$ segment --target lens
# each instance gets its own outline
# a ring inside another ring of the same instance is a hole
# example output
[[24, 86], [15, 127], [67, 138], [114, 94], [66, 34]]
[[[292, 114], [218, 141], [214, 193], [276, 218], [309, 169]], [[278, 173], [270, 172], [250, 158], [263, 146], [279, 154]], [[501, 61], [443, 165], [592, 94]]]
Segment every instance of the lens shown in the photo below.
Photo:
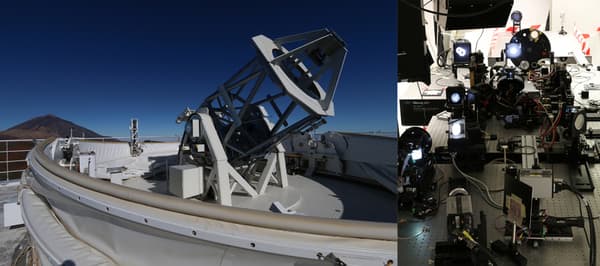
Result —
[[509, 52], [512, 56], [516, 56], [514, 55], [518, 54], [518, 48], [513, 46], [512, 46], [509, 51]]
[[518, 58], [521, 54], [521, 48], [520, 44], [516, 43], [508, 43], [506, 49], [506, 56], [509, 58]]
[[460, 102], [461, 98], [460, 94], [457, 92], [453, 92], [450, 97], [451, 103], [454, 104], [458, 104]]
[[575, 130], [579, 131], [583, 131], [583, 130], [585, 126], [585, 114], [581, 113], [580, 113], [578, 114], [577, 114], [574, 122], [574, 126]]

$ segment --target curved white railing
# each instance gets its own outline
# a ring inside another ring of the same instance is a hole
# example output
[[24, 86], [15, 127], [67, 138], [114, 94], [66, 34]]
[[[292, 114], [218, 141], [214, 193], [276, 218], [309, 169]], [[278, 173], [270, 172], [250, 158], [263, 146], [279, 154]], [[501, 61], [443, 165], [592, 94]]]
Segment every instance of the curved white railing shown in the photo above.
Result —
[[[234, 207], [230, 207], [207, 203], [182, 199], [176, 197], [134, 189], [90, 178], [77, 172], [70, 171], [60, 166], [49, 158], [44, 152], [45, 147], [49, 145], [55, 139], [51, 138], [40, 143], [31, 151], [30, 160], [35, 160], [37, 166], [42, 166], [44, 170], [61, 179], [90, 190], [113, 197], [164, 210], [228, 222], [286, 231], [332, 236], [378, 240], [397, 241], [396, 223], [387, 223], [362, 221], [344, 220], [327, 218], [287, 215]], [[45, 178], [42, 176], [35, 176], [35, 178]]]

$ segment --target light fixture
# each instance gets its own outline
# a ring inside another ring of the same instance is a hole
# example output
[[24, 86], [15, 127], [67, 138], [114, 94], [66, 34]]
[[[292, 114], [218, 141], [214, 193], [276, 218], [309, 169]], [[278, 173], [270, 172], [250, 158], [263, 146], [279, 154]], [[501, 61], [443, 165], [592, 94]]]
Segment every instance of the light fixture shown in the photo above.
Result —
[[536, 30], [532, 30], [530, 33], [530, 35], [531, 39], [536, 40], [539, 38], [540, 34], [540, 32]]
[[430, 135], [423, 128], [417, 127], [411, 127], [404, 132], [400, 137], [398, 143], [398, 149], [401, 156], [401, 162], [408, 158], [407, 162], [412, 165], [417, 164], [421, 164], [425, 161], [429, 160], [431, 158], [428, 154], [431, 148], [432, 144], [432, 140]]
[[421, 148], [420, 148], [413, 150], [411, 153], [411, 157], [413, 161], [415, 161], [419, 160], [423, 158], [423, 152]]
[[459, 118], [455, 119], [449, 119], [448, 124], [448, 138], [447, 142], [448, 146], [448, 150], [451, 152], [461, 152], [467, 149], [468, 141], [466, 129], [466, 122], [464, 118]]
[[449, 139], [454, 140], [458, 140], [465, 139], [466, 137], [465, 122], [464, 118], [460, 118], [462, 119], [453, 119], [449, 120]]
[[522, 19], [522, 13], [520, 11], [516, 10], [512, 12], [510, 16], [511, 20], [516, 23], [520, 23]]
[[447, 87], [446, 90], [447, 105], [449, 109], [459, 109], [463, 107], [464, 105], [465, 92], [465, 88], [462, 86], [454, 86], [452, 87]]
[[462, 47], [457, 47], [455, 51], [457, 54], [458, 55], [461, 57], [462, 57], [466, 56], [467, 52], [466, 49], [465, 49]]
[[520, 43], [507, 43], [506, 45], [505, 54], [506, 52], [506, 57], [512, 59], [518, 58], [520, 57], [522, 52], [522, 48]]
[[454, 123], [453, 125], [452, 123], [451, 129], [451, 133], [453, 136], [457, 136], [461, 134], [462, 133], [462, 129], [460, 124], [458, 123]]
[[455, 65], [461, 65], [468, 64], [470, 60], [471, 50], [471, 44], [469, 41], [465, 40], [457, 40], [454, 44], [453, 48], [454, 62]]
[[451, 103], [456, 104], [460, 102], [461, 98], [459, 93], [457, 92], [453, 92], [450, 97], [450, 99]]
[[517, 31], [517, 27], [520, 32], [521, 26], [522, 14], [520, 11], [516, 10], [511, 13], [510, 17], [513, 23], [513, 26], [511, 30], [513, 35]]

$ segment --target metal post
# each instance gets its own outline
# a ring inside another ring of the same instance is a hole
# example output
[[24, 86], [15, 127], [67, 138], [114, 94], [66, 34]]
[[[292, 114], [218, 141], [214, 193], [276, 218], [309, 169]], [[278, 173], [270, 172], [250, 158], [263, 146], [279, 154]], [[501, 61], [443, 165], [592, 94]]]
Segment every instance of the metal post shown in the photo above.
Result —
[[5, 158], [6, 170], [5, 174], [7, 183], [9, 179], [9, 162], [8, 164], [9, 158], [8, 154], [9, 150], [8, 148], [9, 142], [7, 141], [5, 141]]
[[167, 183], [168, 185], [169, 183], [168, 184], [169, 180], [169, 164], [168, 159], [165, 159], [165, 167], [166, 167], [165, 171]]

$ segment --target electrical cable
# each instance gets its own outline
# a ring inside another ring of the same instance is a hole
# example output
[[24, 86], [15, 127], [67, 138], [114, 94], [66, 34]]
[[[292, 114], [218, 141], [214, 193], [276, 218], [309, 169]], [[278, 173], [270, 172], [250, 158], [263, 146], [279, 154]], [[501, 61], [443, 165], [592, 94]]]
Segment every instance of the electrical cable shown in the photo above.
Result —
[[483, 28], [482, 27], [481, 33], [478, 38], [476, 42], [475, 48], [474, 51], [477, 52], [478, 44], [483, 34], [485, 29]]
[[[456, 86], [460, 85], [460, 81], [459, 83], [457, 80], [447, 77], [438, 77], [440, 78], [436, 79], [435, 84], [442, 87]], [[440, 80], [449, 80], [452, 82], [444, 83], [440, 83]]]
[[[469, 175], [461, 170], [458, 166], [455, 160], [455, 154], [451, 154], [452, 162], [456, 170], [469, 181], [469, 182], [477, 187], [483, 195], [484, 200], [491, 206], [497, 209], [501, 209], [504, 207], [503, 206], [495, 201], [491, 196], [489, 187], [484, 183], [476, 178]], [[485, 190], [485, 194], [484, 192], [483, 190]]]
[[[584, 225], [583, 230], [584, 228], [584, 233], [588, 247], [590, 247], [590, 241], [588, 235], [587, 229], [586, 229]], [[581, 204], [581, 200], [577, 195], [576, 197], [578, 201], [578, 204], [579, 208], [578, 208], [580, 213], [580, 217], [583, 217], [583, 213], [581, 208], [582, 202]]]
[[513, 0], [507, 0], [499, 2], [497, 4], [486, 9], [475, 12], [470, 13], [456, 14], [451, 14], [430, 10], [422, 7], [409, 2], [408, 0], [400, 0], [398, 1], [412, 8], [426, 12], [432, 14], [438, 15], [445, 16], [449, 18], [468, 18], [485, 14], [504, 5], [508, 4], [513, 2]]
[[596, 266], [596, 240], [595, 227], [592, 214], [591, 207], [588, 201], [584, 201], [585, 206], [589, 217], [590, 237], [591, 238], [590, 255], [590, 265], [592, 266]]
[[438, 54], [437, 62], [436, 62], [439, 67], [446, 67], [447, 65], [447, 61], [448, 55], [451, 50], [452, 49], [447, 49]]
[[544, 111], [547, 117], [549, 118], [551, 117], [550, 114], [545, 106], [541, 103], [539, 99], [534, 99], [534, 102], [540, 106]]
[[425, 229], [424, 227], [420, 232], [412, 236], [404, 237], [398, 237], [398, 240], [410, 240], [418, 237], [427, 231], [426, 227]]
[[442, 170], [442, 177], [441, 177], [435, 181], [437, 186], [437, 193], [438, 195], [436, 207], [431, 216], [434, 216], [438, 211], [441, 204], [441, 185], [437, 184], [437, 182], [445, 178], [445, 174]]
[[[552, 139], [549, 148], [552, 148], [556, 140], [557, 129], [560, 121], [562, 117], [563, 113], [562, 103], [559, 103], [559, 111], [557, 115], [554, 120], [545, 131], [542, 132], [542, 128], [545, 126], [540, 127], [540, 138], [542, 143], [542, 147], [544, 147], [545, 143], [546, 136], [549, 134], [552, 134]], [[547, 116], [549, 117], [548, 113]]]
[[[590, 230], [589, 236], [590, 240], [589, 247], [590, 248], [589, 255], [590, 256], [589, 260], [590, 266], [596, 266], [596, 235], [594, 221], [594, 217], [592, 213], [590, 204], [577, 189], [565, 183], [562, 183], [562, 187], [574, 193], [578, 198], [579, 205], [581, 209], [581, 205], [582, 201], [585, 206], [588, 217], [589, 222], [588, 222]], [[586, 241], [588, 235], [584, 224], [584, 231], [586, 235]]]
[[[596, 72], [582, 72], [575, 75], [572, 75], [573, 81], [574, 83], [575, 81], [575, 85], [571, 85], [571, 88], [575, 88], [581, 85], [582, 84], [587, 82], [596, 76]], [[586, 75], [586, 73], [590, 73], [590, 75]], [[582, 80], [578, 82], [577, 81], [577, 80]], [[582, 79], [583, 77], [583, 81]]]

